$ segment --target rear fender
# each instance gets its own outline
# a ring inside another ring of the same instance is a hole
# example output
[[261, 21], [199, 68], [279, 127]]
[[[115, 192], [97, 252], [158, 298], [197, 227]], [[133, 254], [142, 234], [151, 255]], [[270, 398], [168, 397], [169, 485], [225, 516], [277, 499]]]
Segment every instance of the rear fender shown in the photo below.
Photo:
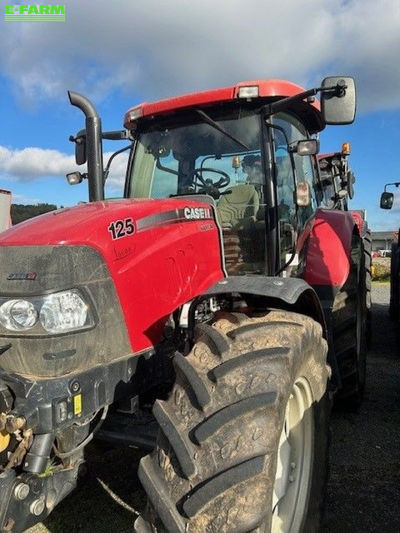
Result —
[[332, 369], [332, 380], [331, 385], [333, 389], [340, 388], [341, 380], [333, 344], [333, 323], [332, 311], [334, 299], [345, 283], [350, 273], [351, 263], [351, 254], [354, 235], [359, 235], [359, 226], [351, 213], [343, 211], [318, 209], [306, 242], [305, 257], [305, 267], [303, 273], [303, 277], [313, 288], [317, 294], [324, 313], [328, 339], [328, 361]]
[[350, 262], [353, 234], [359, 234], [358, 226], [350, 212], [318, 209], [309, 234], [305, 256], [305, 266], [302, 278], [314, 288], [321, 300], [333, 300], [337, 293], [344, 284], [350, 272]]
[[360, 236], [361, 235], [363, 235], [367, 229], [367, 225], [365, 220], [361, 212], [359, 211], [353, 210], [348, 212], [351, 213], [352, 217], [358, 228]]

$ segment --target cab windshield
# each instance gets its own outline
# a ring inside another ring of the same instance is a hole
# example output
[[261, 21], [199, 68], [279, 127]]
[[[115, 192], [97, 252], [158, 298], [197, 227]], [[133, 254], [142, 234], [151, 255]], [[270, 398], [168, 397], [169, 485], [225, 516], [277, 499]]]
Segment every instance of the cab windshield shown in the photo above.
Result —
[[[189, 111], [171, 119], [157, 120], [156, 125], [149, 120], [138, 134], [131, 174], [129, 196], [137, 198], [162, 198], [180, 195], [208, 193], [217, 200], [227, 189], [233, 186], [251, 182], [256, 179], [255, 173], [249, 175], [250, 168], [246, 168], [245, 163], [249, 161], [257, 161], [260, 174], [262, 169], [261, 148], [261, 123], [259, 115], [244, 107], [208, 112], [212, 119], [218, 123], [231, 137], [220, 131], [208, 123], [194, 110]], [[245, 159], [246, 155], [257, 159]], [[261, 185], [262, 178], [259, 174], [258, 179]]]

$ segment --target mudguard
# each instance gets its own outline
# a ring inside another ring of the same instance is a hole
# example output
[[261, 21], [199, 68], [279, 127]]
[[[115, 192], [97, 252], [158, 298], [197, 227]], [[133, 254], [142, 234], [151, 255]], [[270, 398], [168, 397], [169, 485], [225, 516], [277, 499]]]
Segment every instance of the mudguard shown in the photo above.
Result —
[[353, 210], [348, 212], [352, 213], [351, 214], [358, 228], [359, 232], [360, 235], [364, 235], [368, 228], [367, 224], [365, 219], [360, 211]]
[[313, 287], [321, 299], [333, 298], [344, 284], [350, 272], [350, 258], [353, 233], [359, 234], [358, 227], [351, 213], [342, 211], [318, 209], [309, 230], [307, 241], [307, 247], [305, 255], [305, 266], [302, 278]]
[[231, 276], [216, 283], [207, 290], [204, 296], [212, 296], [220, 294], [230, 294], [239, 293], [245, 295], [258, 296], [266, 299], [266, 304], [271, 307], [289, 309], [309, 316], [321, 324], [324, 332], [326, 331], [324, 315], [317, 295], [313, 288], [303, 280], [298, 278], [286, 278], [270, 277], [259, 275], [247, 276]]

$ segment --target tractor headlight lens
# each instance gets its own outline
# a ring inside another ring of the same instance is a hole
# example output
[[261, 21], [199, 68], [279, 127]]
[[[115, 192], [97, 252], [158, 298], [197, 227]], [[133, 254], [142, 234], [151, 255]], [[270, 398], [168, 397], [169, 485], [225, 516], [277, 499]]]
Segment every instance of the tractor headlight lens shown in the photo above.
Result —
[[66, 332], [82, 328], [87, 324], [88, 312], [88, 306], [76, 291], [65, 291], [59, 293], [48, 295], [43, 298], [43, 304], [40, 311], [40, 321], [44, 329], [50, 333], [59, 333]]
[[86, 296], [76, 289], [72, 289], [39, 297], [32, 297], [25, 299], [12, 299], [0, 298], [0, 325], [9, 331], [22, 333], [26, 331], [33, 335], [61, 334], [88, 328], [95, 325], [94, 314]]
[[0, 308], [0, 323], [7, 329], [14, 331], [19, 331], [28, 330], [35, 326], [38, 320], [38, 313], [32, 302], [21, 299], [12, 299], [2, 304]]

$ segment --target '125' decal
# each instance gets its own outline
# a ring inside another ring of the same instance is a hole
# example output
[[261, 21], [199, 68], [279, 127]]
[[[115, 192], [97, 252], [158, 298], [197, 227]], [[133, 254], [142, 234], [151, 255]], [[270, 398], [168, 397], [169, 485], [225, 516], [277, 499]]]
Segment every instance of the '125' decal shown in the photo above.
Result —
[[111, 234], [113, 240], [114, 240], [130, 235], [131, 235], [135, 232], [132, 218], [127, 218], [123, 220], [118, 220], [111, 222], [109, 226], [108, 225], [108, 230]]

